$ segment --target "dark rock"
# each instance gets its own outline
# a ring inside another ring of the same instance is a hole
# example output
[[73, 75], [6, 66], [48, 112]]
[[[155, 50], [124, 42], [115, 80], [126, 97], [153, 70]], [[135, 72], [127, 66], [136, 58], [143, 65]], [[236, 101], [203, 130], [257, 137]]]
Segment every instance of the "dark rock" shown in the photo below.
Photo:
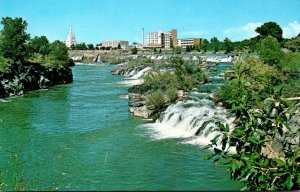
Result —
[[6, 97], [14, 95], [21, 95], [26, 92], [43, 88], [47, 88], [59, 84], [71, 83], [73, 80], [72, 70], [68, 67], [53, 67], [49, 68], [37, 63], [31, 64], [33, 63], [10, 63], [8, 71], [0, 73], [0, 97]]

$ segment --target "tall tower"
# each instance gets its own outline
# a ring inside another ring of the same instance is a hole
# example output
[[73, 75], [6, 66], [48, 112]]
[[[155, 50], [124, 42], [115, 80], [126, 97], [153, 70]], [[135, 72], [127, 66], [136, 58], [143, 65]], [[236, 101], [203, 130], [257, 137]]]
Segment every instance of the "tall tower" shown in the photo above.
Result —
[[69, 49], [72, 45], [76, 45], [76, 43], [75, 36], [72, 31], [72, 27], [70, 25], [70, 29], [69, 32], [67, 36], [67, 38], [65, 42], [65, 44]]
[[144, 28], [142, 28], [142, 49], [144, 46]]

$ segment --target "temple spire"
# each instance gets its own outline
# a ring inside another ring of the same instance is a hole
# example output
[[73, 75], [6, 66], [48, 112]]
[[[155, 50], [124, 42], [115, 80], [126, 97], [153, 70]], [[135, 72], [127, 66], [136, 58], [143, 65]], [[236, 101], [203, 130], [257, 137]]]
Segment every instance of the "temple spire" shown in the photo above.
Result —
[[76, 45], [76, 41], [74, 33], [72, 31], [72, 27], [70, 26], [69, 32], [67, 36], [67, 38], [65, 42], [65, 44], [69, 49], [72, 45]]

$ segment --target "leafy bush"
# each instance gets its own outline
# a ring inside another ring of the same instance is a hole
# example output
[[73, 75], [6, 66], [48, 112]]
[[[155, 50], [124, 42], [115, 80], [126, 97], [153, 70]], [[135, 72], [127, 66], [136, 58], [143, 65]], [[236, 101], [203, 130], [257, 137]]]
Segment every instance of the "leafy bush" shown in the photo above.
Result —
[[176, 101], [178, 97], [177, 90], [176, 88], [172, 87], [169, 88], [165, 91], [167, 92], [165, 92], [170, 102], [172, 103]]
[[249, 108], [258, 106], [270, 93], [273, 87], [280, 82], [279, 76], [277, 70], [273, 67], [265, 64], [261, 62], [258, 58], [254, 57], [247, 57], [242, 61], [238, 62], [231, 70], [226, 72], [227, 82], [223, 85], [219, 91], [215, 93], [216, 98], [225, 103], [229, 107], [233, 106], [236, 103], [240, 103], [243, 97], [249, 97], [249, 103], [246, 104]]
[[154, 91], [160, 89], [164, 91], [171, 87], [176, 88], [178, 87], [177, 78], [175, 74], [170, 72], [161, 72], [159, 71], [155, 72], [151, 72], [144, 76], [144, 84], [149, 86], [151, 90], [148, 91]]
[[69, 62], [68, 55], [68, 49], [65, 45], [65, 44], [57, 40], [50, 45], [50, 52], [48, 56], [45, 60], [45, 64], [43, 65], [50, 67], [50, 66], [54, 66], [56, 67], [61, 66], [63, 67], [68, 65], [68, 60]]
[[260, 41], [257, 48], [257, 51], [261, 59], [266, 63], [270, 65], [277, 65], [280, 61], [283, 56], [284, 53], [282, 51], [280, 47], [280, 43], [273, 37], [269, 36]]
[[119, 58], [115, 57], [111, 59], [110, 59], [109, 63], [112, 64], [119, 64], [125, 61], [123, 60], [125, 59], [121, 59]]
[[159, 89], [157, 90], [152, 93], [148, 95], [147, 95], [146, 99], [147, 105], [151, 106], [151, 105], [155, 107], [155, 109], [160, 110], [158, 109], [162, 109], [165, 105], [165, 102], [164, 95], [162, 90]]
[[[238, 121], [232, 133], [228, 126], [221, 124], [214, 130], [220, 133], [212, 140], [212, 144], [208, 145], [203, 148], [208, 148], [213, 147], [215, 153], [207, 156], [208, 159], [215, 157], [214, 161], [225, 160], [232, 179], [243, 182], [248, 190], [300, 190], [300, 151], [299, 138], [300, 136], [299, 127], [293, 130], [288, 126], [287, 102], [279, 97], [281, 95], [282, 87], [279, 87], [271, 98], [266, 99], [262, 108], [257, 110], [249, 110], [245, 107], [246, 99], [237, 104], [233, 108], [237, 117]], [[230, 147], [235, 147], [236, 153], [229, 153]]]
[[135, 47], [131, 49], [131, 54], [137, 54], [138, 52], [137, 48]]

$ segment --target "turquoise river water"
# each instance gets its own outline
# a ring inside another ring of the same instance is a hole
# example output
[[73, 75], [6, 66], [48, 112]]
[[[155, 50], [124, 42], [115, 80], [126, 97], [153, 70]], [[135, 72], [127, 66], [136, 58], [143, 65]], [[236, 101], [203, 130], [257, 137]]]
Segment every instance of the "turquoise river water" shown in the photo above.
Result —
[[198, 145], [183, 144], [179, 139], [152, 139], [150, 131], [140, 125], [150, 122], [133, 116], [128, 112], [127, 87], [121, 83], [123, 77], [110, 75], [113, 65], [79, 65], [73, 68], [74, 81], [72, 84], [56, 86], [47, 90], [42, 90], [29, 93], [24, 96], [4, 99], [0, 102], [0, 166], [2, 189], [7, 190], [23, 189], [28, 190], [237, 190], [241, 188], [241, 184], [231, 181], [225, 167], [202, 159], [210, 151], [201, 151]]

